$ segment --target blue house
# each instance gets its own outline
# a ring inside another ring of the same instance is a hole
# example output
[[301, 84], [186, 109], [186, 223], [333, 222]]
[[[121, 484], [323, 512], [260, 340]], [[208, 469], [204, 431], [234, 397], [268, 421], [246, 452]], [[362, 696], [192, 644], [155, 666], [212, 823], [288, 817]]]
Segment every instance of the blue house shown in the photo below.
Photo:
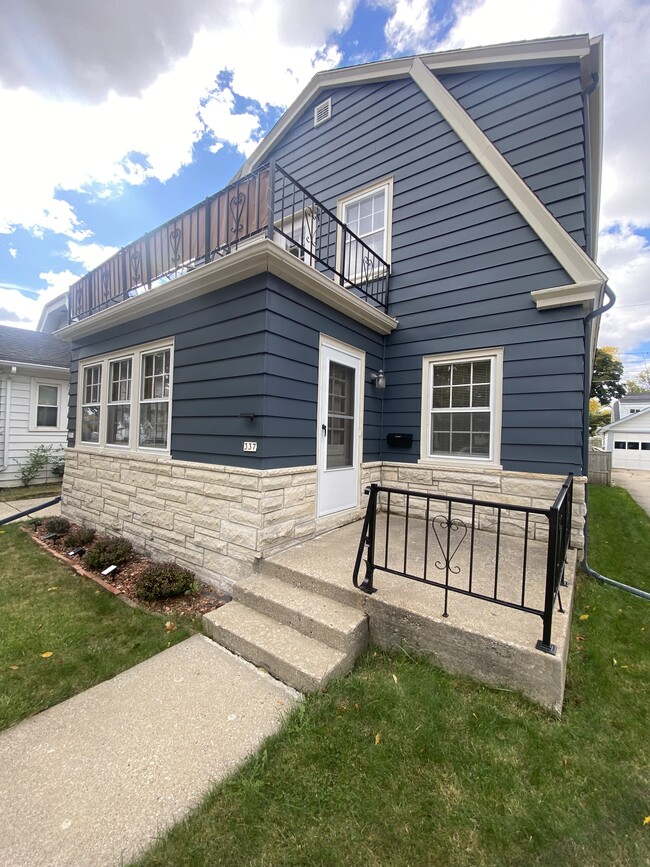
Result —
[[[364, 516], [368, 483], [533, 508], [552, 505], [567, 474], [574, 474], [573, 540], [578, 549], [584, 513], [583, 464], [585, 409], [597, 329], [586, 317], [602, 305], [606, 278], [595, 263], [601, 158], [602, 40], [582, 35], [422, 55], [318, 73], [226, 188], [124, 248], [70, 288], [70, 323], [58, 333], [71, 343], [73, 360], [63, 510], [70, 517], [131, 538], [145, 551], [189, 565], [200, 575], [228, 586], [261, 559]], [[525, 520], [503, 515], [499, 531], [515, 533]], [[543, 541], [549, 530], [532, 522], [524, 532]]]

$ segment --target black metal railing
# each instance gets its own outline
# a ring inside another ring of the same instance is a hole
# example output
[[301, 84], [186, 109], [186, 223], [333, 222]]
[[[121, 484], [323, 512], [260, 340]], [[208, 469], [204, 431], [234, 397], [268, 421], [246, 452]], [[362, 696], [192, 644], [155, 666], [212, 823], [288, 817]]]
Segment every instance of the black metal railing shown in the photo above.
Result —
[[72, 285], [69, 291], [69, 322], [77, 321], [227, 255], [255, 237], [269, 237], [307, 263], [330, 277], [366, 301], [386, 311], [388, 300], [389, 266], [384, 260], [273, 160], [128, 245]]
[[[571, 533], [573, 477], [570, 473], [551, 508], [530, 507], [392, 488], [373, 484], [366, 489], [369, 498], [353, 575], [353, 585], [367, 593], [375, 593], [374, 574], [377, 570], [440, 588], [444, 591], [444, 618], [449, 616], [449, 594], [453, 593], [478, 599], [541, 617], [543, 621], [543, 635], [536, 648], [551, 654], [557, 651], [551, 640], [553, 612], [557, 601], [562, 611], [560, 594]], [[539, 557], [539, 542], [536, 551], [531, 550], [531, 536], [544, 534], [548, 531], [545, 562], [533, 564], [543, 572], [531, 577], [531, 560]], [[359, 579], [364, 552], [366, 556], [365, 575], [360, 585]], [[493, 532], [476, 532], [489, 526]]]

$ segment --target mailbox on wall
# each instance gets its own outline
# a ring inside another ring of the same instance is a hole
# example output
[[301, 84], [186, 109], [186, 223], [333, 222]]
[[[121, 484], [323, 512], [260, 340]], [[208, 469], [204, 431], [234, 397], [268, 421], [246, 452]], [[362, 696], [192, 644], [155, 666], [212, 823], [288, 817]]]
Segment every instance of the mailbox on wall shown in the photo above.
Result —
[[412, 447], [413, 435], [409, 433], [388, 433], [386, 438], [387, 446], [390, 448], [396, 448], [407, 449]]

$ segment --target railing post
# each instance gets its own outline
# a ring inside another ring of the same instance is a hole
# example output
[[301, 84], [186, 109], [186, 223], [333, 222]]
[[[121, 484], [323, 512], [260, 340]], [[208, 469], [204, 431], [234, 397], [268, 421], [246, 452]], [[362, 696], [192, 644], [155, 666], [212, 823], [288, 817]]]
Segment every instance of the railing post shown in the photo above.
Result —
[[344, 279], [346, 259], [346, 239], [347, 227], [343, 226], [341, 230], [341, 269], [339, 281], [340, 285], [344, 287]]
[[149, 233], [146, 233], [144, 237], [145, 245], [145, 256], [146, 278], [146, 282], [148, 289], [151, 289], [151, 262], [150, 239], [151, 237]]
[[275, 185], [275, 176], [276, 164], [274, 159], [269, 160], [269, 178], [267, 196], [267, 238], [272, 241], [274, 237], [274, 231]]
[[[365, 491], [369, 496], [362, 532], [353, 574], [353, 585], [369, 595], [376, 591], [373, 585], [376, 527], [376, 516], [378, 485], [374, 482]], [[363, 582], [359, 586], [358, 577], [365, 546], [366, 550], [366, 573]]]
[[554, 505], [549, 511], [549, 533], [547, 557], [546, 583], [543, 622], [543, 638], [537, 641], [536, 648], [541, 651], [552, 655], [556, 655], [556, 646], [551, 643], [551, 637], [553, 613], [557, 588], [557, 569], [559, 518], [559, 511]]
[[211, 260], [211, 206], [212, 202], [215, 197], [207, 197], [204, 202], [205, 212], [205, 218], [204, 222], [205, 228], [205, 251], [204, 258], [205, 264], [209, 264]]

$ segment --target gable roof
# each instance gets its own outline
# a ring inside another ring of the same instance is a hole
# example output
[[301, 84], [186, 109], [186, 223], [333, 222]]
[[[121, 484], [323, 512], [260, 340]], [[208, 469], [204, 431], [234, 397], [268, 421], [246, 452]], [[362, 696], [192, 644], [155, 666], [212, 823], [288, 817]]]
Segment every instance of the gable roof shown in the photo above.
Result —
[[0, 363], [31, 365], [59, 368], [70, 368], [70, 347], [66, 342], [50, 334], [13, 327], [0, 325]]
[[[592, 309], [600, 303], [607, 277], [561, 225], [436, 76], [443, 73], [532, 65], [580, 63], [582, 84], [585, 88], [598, 79], [602, 65], [602, 38], [579, 35], [456, 50], [367, 64], [317, 73], [312, 80], [247, 160], [236, 177], [250, 173], [265, 160], [309, 103], [325, 89], [409, 77], [410, 76], [452, 128], [488, 174], [513, 204], [571, 278], [572, 284], [535, 291], [531, 294], [538, 308], [580, 304]], [[602, 154], [602, 89], [593, 87], [585, 96], [589, 102], [589, 153], [592, 225], [596, 236]]]
[[623, 426], [627, 423], [634, 422], [635, 425], [641, 417], [647, 416], [650, 422], [650, 407], [640, 411], [640, 412], [628, 415], [601, 428], [600, 431], [607, 431], [620, 426]]
[[619, 402], [625, 404], [646, 403], [650, 403], [650, 392], [642, 392], [640, 393], [625, 394], [621, 399], [620, 397]]

